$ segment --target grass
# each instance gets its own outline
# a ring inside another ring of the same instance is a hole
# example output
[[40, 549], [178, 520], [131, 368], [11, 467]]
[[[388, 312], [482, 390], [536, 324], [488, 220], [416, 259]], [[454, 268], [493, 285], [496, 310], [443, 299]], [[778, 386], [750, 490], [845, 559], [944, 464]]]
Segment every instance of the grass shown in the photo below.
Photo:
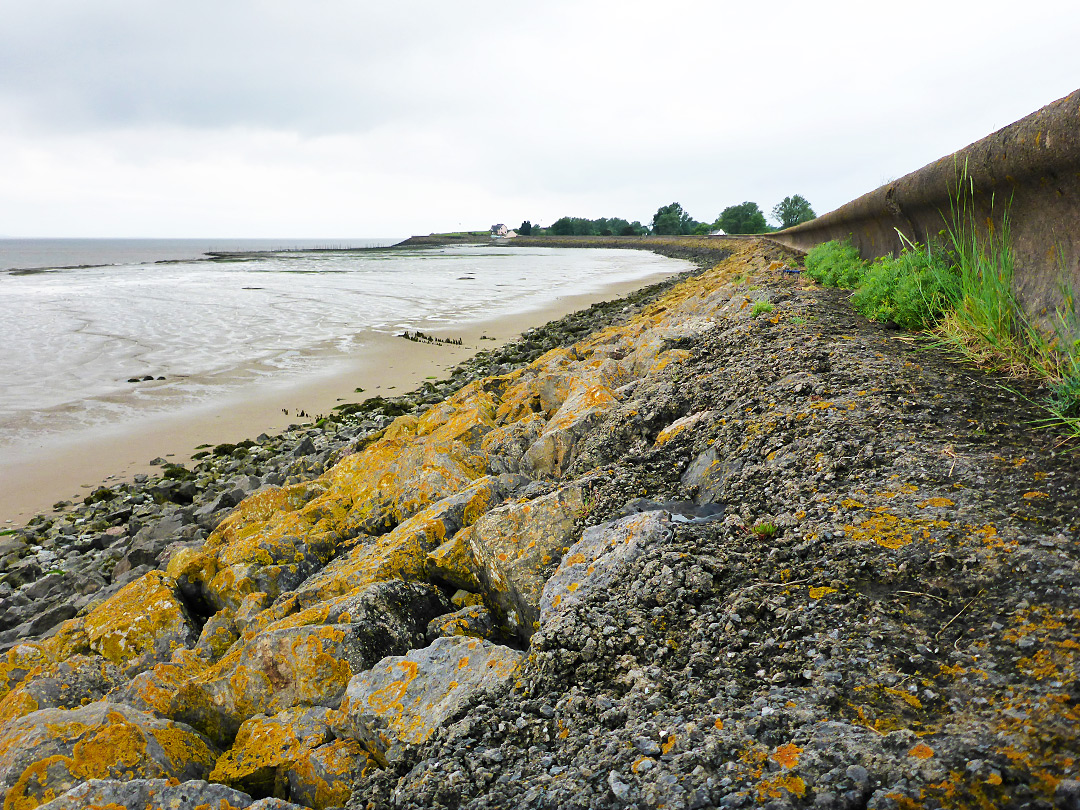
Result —
[[751, 317], [754, 318], [762, 314], [773, 312], [773, 304], [767, 301], [760, 300], [755, 302], [751, 311]]
[[938, 342], [979, 366], [1019, 376], [1033, 376], [1047, 383], [1051, 393], [1042, 404], [1051, 415], [1043, 421], [1073, 439], [1080, 439], [1080, 320], [1073, 291], [1063, 286], [1063, 305], [1055, 314], [1052, 333], [1036, 328], [1017, 301], [1012, 289], [1014, 270], [1008, 206], [1004, 204], [999, 221], [991, 215], [984, 237], [976, 225], [974, 187], [965, 170], [950, 201], [950, 214], [942, 243], [923, 246], [909, 242], [898, 256], [863, 262], [851, 242], [829, 241], [810, 250], [805, 261], [806, 273], [821, 284], [855, 290], [850, 298], [854, 308], [873, 321], [893, 321], [907, 330], [931, 332]]

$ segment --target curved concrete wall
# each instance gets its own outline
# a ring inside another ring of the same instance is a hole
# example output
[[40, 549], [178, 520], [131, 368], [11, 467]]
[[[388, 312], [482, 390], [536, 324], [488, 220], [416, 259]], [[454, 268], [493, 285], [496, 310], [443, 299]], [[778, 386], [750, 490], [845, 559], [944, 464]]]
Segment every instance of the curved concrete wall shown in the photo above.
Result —
[[900, 251], [902, 243], [896, 232], [921, 243], [943, 230], [950, 211], [950, 199], [965, 163], [974, 189], [976, 219], [985, 235], [988, 222], [1000, 223], [1004, 203], [1010, 200], [1011, 233], [1016, 267], [1014, 290], [1027, 311], [1038, 318], [1060, 306], [1062, 281], [1069, 283], [1080, 295], [1080, 90], [957, 152], [871, 192], [815, 220], [771, 235], [778, 242], [804, 251], [827, 240], [851, 238], [866, 259]]

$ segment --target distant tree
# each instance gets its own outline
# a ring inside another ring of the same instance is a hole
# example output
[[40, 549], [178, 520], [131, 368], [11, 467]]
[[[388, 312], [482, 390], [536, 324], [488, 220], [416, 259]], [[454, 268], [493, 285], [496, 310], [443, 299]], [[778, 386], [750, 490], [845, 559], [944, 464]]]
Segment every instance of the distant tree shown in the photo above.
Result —
[[637, 236], [647, 234], [647, 228], [638, 221], [635, 221], [626, 225], [619, 230], [619, 235], [626, 236]]
[[683, 208], [679, 203], [675, 202], [658, 209], [652, 220], [652, 229], [654, 233], [662, 235], [677, 235], [690, 233], [697, 224]]
[[530, 221], [524, 220], [518, 229], [518, 234], [527, 236], [532, 235], [533, 227]]
[[772, 209], [772, 217], [779, 222], [780, 229], [785, 229], [813, 219], [817, 216], [807, 200], [800, 195], [796, 194], [786, 197]]
[[552, 223], [551, 227], [551, 231], [556, 235], [562, 236], [573, 235], [573, 223], [570, 217], [562, 217]]
[[713, 226], [707, 223], [697, 223], [690, 233], [694, 235], [706, 235], [714, 229]]
[[728, 234], [756, 234], [768, 232], [769, 228], [764, 215], [757, 203], [751, 201], [747, 201], [739, 205], [726, 207], [714, 224], [715, 227], [723, 230]]

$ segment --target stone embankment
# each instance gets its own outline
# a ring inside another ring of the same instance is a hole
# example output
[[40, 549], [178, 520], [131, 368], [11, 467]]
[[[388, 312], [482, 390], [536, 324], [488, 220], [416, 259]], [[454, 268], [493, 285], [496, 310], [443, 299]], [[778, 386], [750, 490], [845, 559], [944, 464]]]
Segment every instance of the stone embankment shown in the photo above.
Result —
[[0, 786], [5, 808], [146, 807], [836, 807], [1080, 807], [1080, 501], [1077, 456], [1036, 424], [1035, 392], [958, 365], [917, 340], [854, 316], [838, 291], [821, 289], [794, 272], [795, 256], [760, 241], [722, 243], [732, 255], [646, 302], [628, 302], [540, 330], [409, 400], [373, 404], [315, 429], [216, 453], [192, 471], [131, 488], [6, 538], [4, 605], [42, 605], [58, 582], [69, 597], [7, 627], [0, 669]]

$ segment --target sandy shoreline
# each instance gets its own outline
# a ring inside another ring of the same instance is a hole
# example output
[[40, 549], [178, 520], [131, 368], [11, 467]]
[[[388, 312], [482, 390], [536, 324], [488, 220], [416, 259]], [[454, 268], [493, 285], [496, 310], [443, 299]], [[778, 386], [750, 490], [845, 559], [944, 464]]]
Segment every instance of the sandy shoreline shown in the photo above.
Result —
[[[526, 330], [596, 303], [622, 296], [674, 274], [662, 273], [614, 284], [592, 293], [561, 297], [540, 309], [431, 331], [436, 336], [462, 338], [464, 346], [426, 345], [384, 335], [372, 335], [369, 351], [342, 364], [334, 372], [287, 387], [261, 386], [245, 396], [184, 413], [158, 416], [115, 427], [38, 451], [31, 458], [0, 459], [0, 529], [20, 526], [36, 514], [51, 511], [54, 502], [80, 499], [96, 486], [129, 481], [134, 475], [159, 470], [148, 461], [158, 457], [185, 464], [200, 445], [236, 442], [262, 433], [275, 434], [293, 424], [311, 421], [295, 416], [300, 409], [311, 415], [326, 413], [342, 402], [360, 401], [376, 394], [401, 394], [415, 389], [428, 377], [442, 378], [461, 361], [481, 350], [496, 348]], [[495, 340], [479, 340], [483, 334]], [[365, 393], [354, 393], [359, 386]]]

